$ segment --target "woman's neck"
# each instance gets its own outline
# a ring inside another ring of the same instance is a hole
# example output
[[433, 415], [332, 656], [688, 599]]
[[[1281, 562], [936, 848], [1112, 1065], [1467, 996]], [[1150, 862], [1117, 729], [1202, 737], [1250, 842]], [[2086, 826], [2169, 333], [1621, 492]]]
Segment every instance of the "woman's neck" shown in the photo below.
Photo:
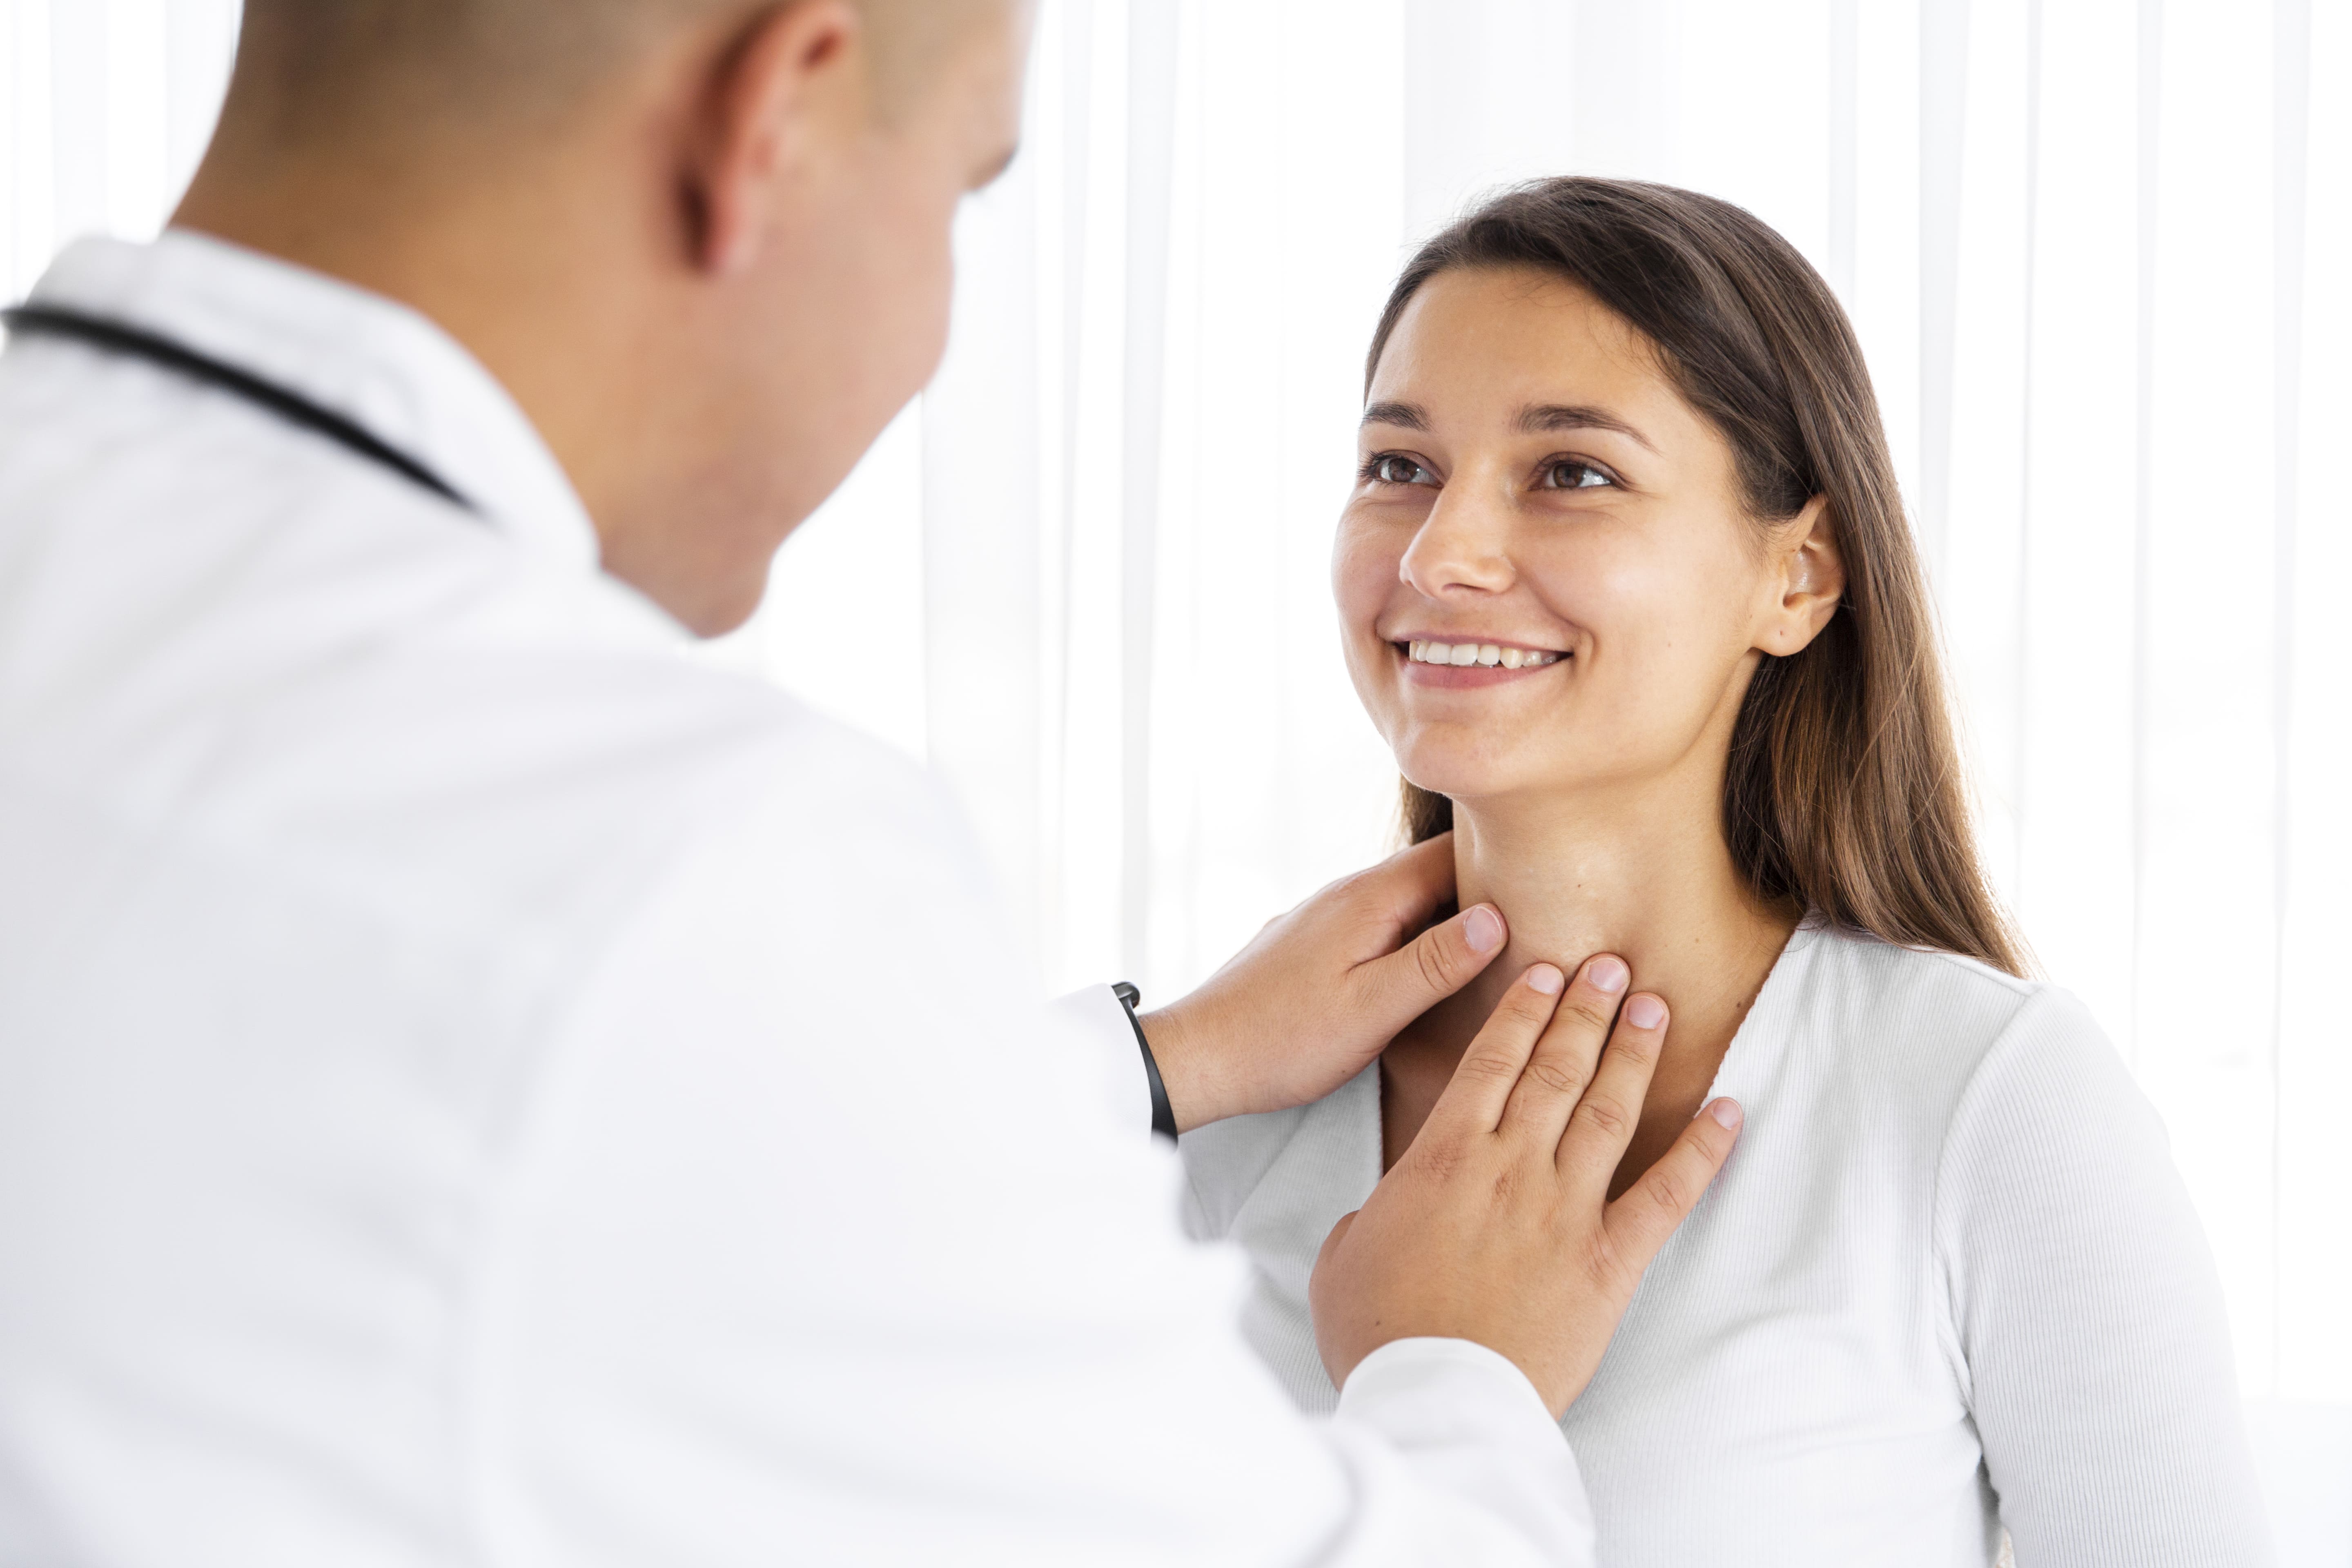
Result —
[[1457, 804], [1454, 833], [1460, 902], [1491, 901], [1503, 911], [1510, 931], [1507, 948], [1473, 984], [1408, 1028], [1384, 1057], [1384, 1121], [1391, 1161], [1409, 1143], [1469, 1042], [1515, 978], [1535, 962], [1548, 961], [1570, 973], [1595, 952], [1615, 952], [1632, 967], [1633, 987], [1663, 996], [1671, 1013], [1668, 1039], [1622, 1178], [1646, 1169], [1645, 1146], [1661, 1131], [1666, 1142], [1698, 1107], [1734, 1035], [1794, 926], [1797, 911], [1769, 907], [1753, 895], [1735, 866], [1718, 828], [1714, 780], [1711, 788], [1692, 799], [1675, 798], [1693, 791], [1651, 788], [1632, 798], [1553, 798]]

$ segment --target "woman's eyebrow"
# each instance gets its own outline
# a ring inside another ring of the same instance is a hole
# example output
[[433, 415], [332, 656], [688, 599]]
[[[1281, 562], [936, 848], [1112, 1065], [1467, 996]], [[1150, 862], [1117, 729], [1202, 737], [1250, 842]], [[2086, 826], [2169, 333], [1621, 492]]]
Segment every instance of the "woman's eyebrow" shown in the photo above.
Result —
[[[1654, 454], [1656, 447], [1637, 427], [1603, 409], [1592, 405], [1538, 405], [1523, 408], [1516, 423], [1523, 433], [1534, 434], [1575, 429], [1601, 429], [1622, 434]], [[1392, 401], [1369, 405], [1363, 413], [1362, 425], [1379, 424], [1425, 432], [1431, 428], [1426, 410], [1414, 404]]]
[[1622, 435], [1655, 454], [1656, 447], [1638, 428], [1602, 409], [1589, 405], [1541, 405], [1523, 408], [1517, 421], [1520, 431], [1530, 434], [1573, 429], [1604, 429]]
[[1430, 426], [1425, 412], [1419, 405], [1400, 402], [1384, 402], [1370, 405], [1365, 409], [1361, 423], [1365, 425], [1383, 424], [1426, 432]]

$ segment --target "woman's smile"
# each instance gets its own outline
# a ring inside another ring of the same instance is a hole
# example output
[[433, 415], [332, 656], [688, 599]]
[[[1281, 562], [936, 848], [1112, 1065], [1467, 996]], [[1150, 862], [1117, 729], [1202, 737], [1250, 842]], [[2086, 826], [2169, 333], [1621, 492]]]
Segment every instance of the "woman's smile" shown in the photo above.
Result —
[[1488, 687], [1531, 678], [1571, 657], [1569, 653], [1518, 645], [1464, 638], [1459, 640], [1409, 638], [1391, 643], [1408, 684], [1423, 688], [1455, 689]]

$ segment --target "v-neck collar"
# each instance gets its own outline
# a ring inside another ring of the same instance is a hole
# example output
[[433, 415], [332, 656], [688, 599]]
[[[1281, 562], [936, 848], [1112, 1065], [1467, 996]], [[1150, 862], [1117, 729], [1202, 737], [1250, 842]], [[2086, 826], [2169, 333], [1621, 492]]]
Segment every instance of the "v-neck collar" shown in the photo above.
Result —
[[[1291, 1131], [1234, 1212], [1227, 1235], [1245, 1247], [1279, 1293], [1303, 1307], [1311, 1268], [1332, 1225], [1366, 1200], [1382, 1175], [1381, 1112], [1379, 1064], [1377, 1060], [1331, 1094], [1301, 1109]], [[1788, 1035], [1787, 1021], [1801, 986], [1802, 957], [1826, 927], [1811, 916], [1791, 933], [1719, 1064], [1706, 1099], [1727, 1093], [1744, 1100], [1761, 1086]]]

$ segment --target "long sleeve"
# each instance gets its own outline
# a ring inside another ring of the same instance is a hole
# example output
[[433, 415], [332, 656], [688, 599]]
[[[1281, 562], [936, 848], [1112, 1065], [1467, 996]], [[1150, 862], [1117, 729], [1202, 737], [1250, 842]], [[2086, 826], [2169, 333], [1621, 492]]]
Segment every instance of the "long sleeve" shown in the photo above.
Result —
[[1938, 1250], [1951, 1292], [1963, 1379], [2019, 1568], [2262, 1564], [2271, 1562], [2267, 1529], [2245, 1441], [2221, 1289], [2201, 1228], [2168, 1153], [2162, 1124], [2087, 1013], [2066, 993], [2043, 989], [2031, 999], [1984, 1058], [1958, 1106], [1938, 1168], [1936, 1204]]
[[1105, 1086], [1114, 1120], [1149, 1128], [1153, 1110], [1149, 1083], [1135, 1037], [1136, 1029], [1110, 984], [1097, 984], [1055, 998], [1048, 1007], [1049, 1024], [1091, 1037], [1105, 1071]]
[[1177, 1164], [1105, 1090], [1105, 1073], [1133, 1064], [1020, 999], [1017, 964], [961, 831], [923, 787], [831, 741], [795, 761], [785, 804], [755, 804], [715, 825], [614, 941], [540, 1070], [543, 1082], [514, 1140], [511, 1197], [483, 1245], [498, 1267], [478, 1310], [471, 1482], [496, 1563], [611, 1568], [783, 1563], [1589, 1563], [1591, 1522], [1570, 1454], [1531, 1386], [1499, 1356], [1455, 1341], [1406, 1342], [1365, 1363], [1332, 1423], [1295, 1413], [1233, 1329], [1244, 1269], [1237, 1254], [1190, 1245], [1177, 1230]]

